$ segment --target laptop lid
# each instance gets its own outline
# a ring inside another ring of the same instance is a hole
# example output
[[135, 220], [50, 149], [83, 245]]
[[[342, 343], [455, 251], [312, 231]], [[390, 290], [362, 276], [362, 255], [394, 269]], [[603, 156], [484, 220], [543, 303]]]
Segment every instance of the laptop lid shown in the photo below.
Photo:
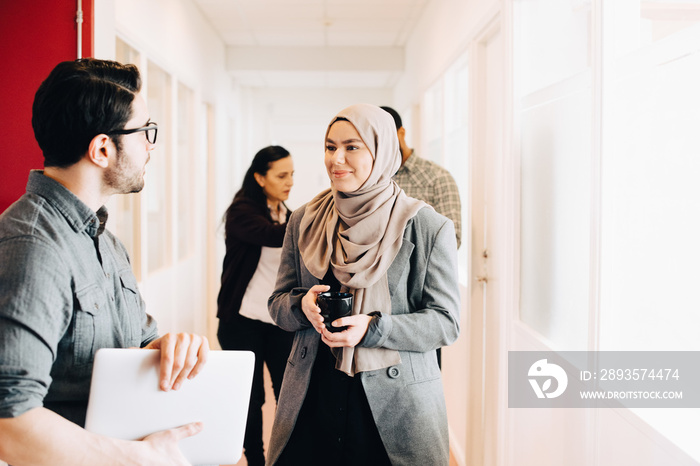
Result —
[[112, 437], [130, 440], [141, 439], [149, 434], [197, 421], [203, 422], [203, 430], [198, 434], [180, 441], [179, 446], [184, 455], [192, 465], [215, 464], [236, 464], [241, 457], [254, 368], [254, 354], [249, 351], [210, 351], [205, 367], [195, 378], [185, 381], [179, 390], [164, 392], [158, 388], [160, 350], [104, 348], [96, 352], [85, 426], [86, 430]]

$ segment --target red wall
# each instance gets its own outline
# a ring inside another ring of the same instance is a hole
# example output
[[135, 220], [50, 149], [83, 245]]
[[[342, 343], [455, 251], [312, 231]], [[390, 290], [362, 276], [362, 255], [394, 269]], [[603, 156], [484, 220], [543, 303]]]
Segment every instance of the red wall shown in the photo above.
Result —
[[[39, 85], [58, 62], [77, 58], [77, 26], [75, 22], [78, 1], [72, 0], [12, 1], [0, 0], [0, 89], [2, 93], [0, 97], [0, 212], [4, 211], [8, 206], [24, 193], [29, 169], [43, 168], [43, 157], [33, 135], [31, 124], [31, 108], [34, 95]], [[83, 36], [82, 57], [93, 56], [93, 35], [94, 27], [93, 10], [94, 0], [82, 0], [83, 18], [82, 32]]]

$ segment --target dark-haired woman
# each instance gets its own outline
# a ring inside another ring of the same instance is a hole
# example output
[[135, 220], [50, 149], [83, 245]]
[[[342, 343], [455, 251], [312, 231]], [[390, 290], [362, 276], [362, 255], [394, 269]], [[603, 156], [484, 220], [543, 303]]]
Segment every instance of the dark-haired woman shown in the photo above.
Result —
[[242, 186], [235, 196], [225, 215], [226, 254], [224, 259], [220, 291], [218, 297], [218, 339], [223, 350], [249, 350], [255, 353], [255, 369], [244, 442], [244, 451], [249, 466], [265, 465], [262, 435], [262, 409], [265, 399], [263, 379], [263, 363], [267, 364], [276, 398], [278, 397], [294, 333], [286, 332], [274, 324], [268, 312], [267, 301], [274, 288], [287, 221], [291, 213], [284, 203], [288, 198], [293, 182], [293, 163], [289, 151], [279, 146], [267, 146], [257, 153], [243, 180]]

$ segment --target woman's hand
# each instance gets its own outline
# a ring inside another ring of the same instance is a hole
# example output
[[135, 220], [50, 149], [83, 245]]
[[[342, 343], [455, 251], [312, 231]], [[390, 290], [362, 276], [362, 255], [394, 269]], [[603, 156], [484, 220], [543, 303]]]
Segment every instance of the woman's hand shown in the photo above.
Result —
[[311, 287], [305, 296], [301, 299], [301, 308], [307, 318], [316, 331], [322, 334], [325, 327], [324, 320], [321, 314], [321, 310], [317, 304], [317, 295], [330, 290], [330, 286], [326, 285], [316, 285]]
[[341, 332], [331, 332], [324, 327], [321, 333], [322, 337], [322, 341], [330, 347], [354, 347], [360, 342], [366, 333], [372, 317], [373, 316], [362, 314], [339, 318], [332, 322], [332, 326], [337, 327], [347, 326], [347, 328]]

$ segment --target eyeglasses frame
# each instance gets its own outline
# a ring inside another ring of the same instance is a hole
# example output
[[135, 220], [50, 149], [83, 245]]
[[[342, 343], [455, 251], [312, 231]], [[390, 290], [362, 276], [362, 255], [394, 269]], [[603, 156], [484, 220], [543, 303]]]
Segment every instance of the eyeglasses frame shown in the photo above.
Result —
[[[104, 133], [107, 135], [125, 135], [143, 131], [146, 132], [146, 138], [149, 143], [154, 144], [156, 143], [158, 130], [158, 126], [156, 122], [150, 121], [145, 126], [137, 128], [131, 129], [115, 130]], [[148, 136], [150, 130], [156, 130], [152, 142]]]

